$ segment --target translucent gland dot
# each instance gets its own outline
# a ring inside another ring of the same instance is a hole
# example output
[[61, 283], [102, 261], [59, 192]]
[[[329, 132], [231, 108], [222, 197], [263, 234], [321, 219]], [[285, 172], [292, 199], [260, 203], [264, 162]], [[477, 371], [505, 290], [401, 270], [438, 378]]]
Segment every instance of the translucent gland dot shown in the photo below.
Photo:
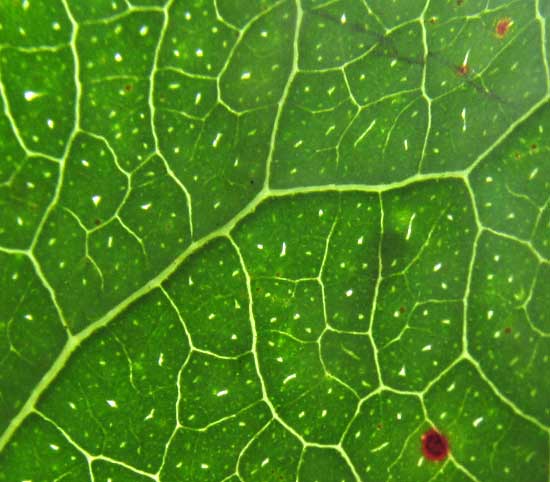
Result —
[[93, 195], [95, 196], [92, 196], [92, 201], [96, 207], [97, 206], [98, 206], [101, 201], [101, 196], [97, 195]]
[[202, 58], [204, 54], [203, 50], [199, 48], [200, 49], [196, 49], [195, 53], [197, 57]]
[[241, 79], [244, 80], [249, 80], [251, 77], [251, 73], [247, 71], [248, 72], [243, 72], [241, 76]]
[[347, 297], [351, 297], [353, 295], [353, 291], [354, 290], [350, 289], [345, 292], [347, 293], [345, 293]]
[[139, 32], [141, 36], [144, 36], [148, 34], [149, 30], [148, 26], [144, 25], [140, 28]]
[[116, 54], [115, 52], [114, 58], [116, 62], [121, 62], [123, 59], [121, 54], [117, 52]]

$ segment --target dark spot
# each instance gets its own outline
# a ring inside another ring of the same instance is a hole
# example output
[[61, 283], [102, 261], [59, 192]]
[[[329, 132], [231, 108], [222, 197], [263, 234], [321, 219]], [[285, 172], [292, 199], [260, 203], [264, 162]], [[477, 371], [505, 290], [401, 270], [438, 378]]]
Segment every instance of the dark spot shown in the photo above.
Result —
[[462, 6], [464, 4], [464, 0], [456, 0], [456, 5], [458, 6]]
[[383, 424], [382, 423], [378, 423], [376, 427], [378, 429], [376, 430], [381, 430], [383, 428]]
[[515, 152], [515, 154], [514, 155], [516, 160], [519, 160], [521, 158], [521, 154], [519, 152]]
[[95, 225], [98, 226], [101, 224], [101, 220], [99, 219], [95, 219], [94, 222]]
[[431, 461], [441, 461], [447, 458], [449, 451], [449, 445], [446, 437], [435, 429], [430, 429], [421, 437], [422, 451], [426, 458]]
[[404, 308], [403, 306], [399, 308], [400, 313], [402, 314], [406, 311], [405, 308], [405, 306]]
[[460, 76], [464, 76], [468, 74], [469, 72], [469, 66], [466, 64], [461, 64], [461, 65], [457, 67], [457, 74]]
[[429, 21], [431, 24], [435, 24], [437, 22], [437, 18], [433, 16], [432, 16]]
[[254, 184], [254, 180], [252, 178], [250, 181], [251, 186], [252, 185]]
[[512, 24], [512, 20], [508, 17], [506, 17], [498, 20], [495, 27], [495, 32], [496, 36], [500, 39], [503, 39], [507, 34]]
[[124, 90], [127, 92], [130, 92], [133, 88], [132, 84], [127, 84], [124, 86]]
[[276, 277], [280, 277], [281, 275], [281, 273], [280, 272], [276, 272], [275, 275]]
[[511, 327], [507, 327], [504, 329], [504, 333], [509, 334], [513, 331], [512, 330]]
[[534, 150], [538, 148], [537, 144], [533, 144], [530, 146], [532, 150]]

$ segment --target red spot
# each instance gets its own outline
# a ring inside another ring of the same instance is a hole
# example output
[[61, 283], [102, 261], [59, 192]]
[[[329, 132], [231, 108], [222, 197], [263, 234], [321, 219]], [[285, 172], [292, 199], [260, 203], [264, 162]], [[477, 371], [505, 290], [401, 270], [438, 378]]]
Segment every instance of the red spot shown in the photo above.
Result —
[[506, 18], [499, 19], [496, 24], [495, 28], [495, 32], [496, 36], [500, 39], [504, 38], [508, 32], [513, 22], [512, 21], [509, 17], [504, 17]]
[[433, 461], [441, 461], [447, 458], [449, 451], [449, 445], [446, 437], [435, 429], [431, 429], [424, 433], [421, 439], [422, 443], [422, 452], [427, 459]]
[[469, 66], [466, 64], [464, 63], [457, 67], [457, 74], [460, 76], [464, 76], [468, 74], [469, 72]]

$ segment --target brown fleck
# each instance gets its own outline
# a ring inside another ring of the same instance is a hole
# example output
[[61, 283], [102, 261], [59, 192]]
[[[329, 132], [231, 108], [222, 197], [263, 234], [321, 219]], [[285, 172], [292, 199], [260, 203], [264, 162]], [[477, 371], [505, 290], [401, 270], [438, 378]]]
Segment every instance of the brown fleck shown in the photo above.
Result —
[[506, 327], [504, 330], [504, 331], [506, 334], [510, 334], [512, 330], [511, 327]]
[[131, 91], [133, 87], [132, 84], [127, 84], [124, 86], [124, 90], [127, 92], [130, 92]]
[[468, 74], [469, 72], [469, 66], [466, 64], [464, 63], [457, 67], [457, 74], [460, 76], [464, 76]]
[[495, 27], [495, 34], [499, 39], [503, 39], [507, 34], [511, 27], [513, 23], [511, 19], [509, 17], [505, 17], [498, 20]]

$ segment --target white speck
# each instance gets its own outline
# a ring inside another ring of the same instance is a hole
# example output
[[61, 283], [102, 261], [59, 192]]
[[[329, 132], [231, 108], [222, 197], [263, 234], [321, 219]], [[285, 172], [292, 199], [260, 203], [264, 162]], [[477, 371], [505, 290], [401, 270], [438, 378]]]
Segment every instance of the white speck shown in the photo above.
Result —
[[22, 4], [22, 8], [25, 10], [28, 10], [29, 6], [30, 8], [30, 4], [29, 0], [23, 0]]
[[152, 205], [152, 203], [147, 203], [145, 204], [144, 204], [140, 206], [142, 210], [146, 210], [150, 209], [150, 208]]
[[402, 420], [402, 413], [400, 412], [398, 412], [396, 416], [397, 420]]
[[539, 170], [538, 167], [531, 171], [531, 172], [528, 179], [530, 180], [534, 179], [536, 175], [537, 175]]
[[358, 245], [362, 245], [364, 240], [364, 239], [362, 235], [357, 241], [357, 243]]
[[405, 139], [404, 142], [403, 141], [405, 151], [408, 151], [408, 141], [409, 140]]
[[266, 38], [268, 36], [268, 32], [264, 30], [262, 30], [260, 34], [261, 37]]
[[441, 269], [442, 265], [442, 263], [438, 263], [434, 266], [433, 271], [435, 272], [439, 271]]
[[195, 96], [195, 105], [199, 105], [201, 101], [202, 97], [202, 95], [199, 91]]
[[492, 310], [488, 310], [487, 315], [487, 319], [490, 320], [491, 320], [494, 314], [494, 311]]
[[[466, 131], [466, 109], [465, 106], [461, 112], [461, 117], [463, 121], [462, 132]], [[464, 65], [466, 65], [465, 63]]]
[[204, 463], [201, 464], [201, 469], [205, 469], [205, 470], [209, 468], [209, 465]]
[[52, 23], [52, 29], [55, 31], [59, 31], [61, 28], [60, 24], [56, 21]]
[[353, 295], [353, 291], [354, 290], [350, 289], [345, 292], [347, 293], [345, 293], [347, 297], [351, 297]]
[[220, 140], [223, 135], [223, 134], [218, 132], [216, 135], [216, 136], [212, 142], [212, 146], [215, 148], [216, 148]]
[[111, 407], [113, 408], [117, 408], [117, 404], [116, 401], [112, 400], [107, 400], [107, 404]]
[[257, 248], [260, 250], [263, 250], [264, 246], [263, 244], [257, 244]]
[[150, 420], [154, 417], [154, 415], [155, 409], [153, 408], [144, 419], [145, 421]]
[[416, 216], [416, 212], [415, 214], [414, 212], [409, 220], [406, 236], [406, 240], [409, 240], [411, 236], [412, 230], [412, 224]]
[[119, 52], [115, 53], [114, 58], [116, 62], [121, 62], [122, 60], [122, 56]]
[[216, 393], [217, 398], [218, 397], [221, 397], [226, 395], [228, 394], [228, 390], [227, 389], [223, 389], [225, 390], [222, 390]]
[[280, 256], [282, 257], [286, 255], [286, 242], [283, 242], [282, 245]]
[[69, 404], [69, 405], [72, 410], [76, 410], [76, 405], [72, 402], [67, 403]]
[[92, 196], [92, 201], [96, 207], [97, 206], [98, 206], [101, 201], [101, 196], [97, 195], [93, 195], [95, 196]]
[[450, 392], [454, 390], [456, 386], [457, 385], [453, 382], [447, 389], [448, 392]]
[[293, 315], [293, 319], [296, 320], [300, 319], [301, 316], [300, 313], [296, 313]]
[[203, 57], [204, 54], [202, 49], [198, 48], [195, 52], [196, 56], [200, 58]]
[[191, 21], [192, 16], [190, 12], [186, 11], [188, 12], [185, 12], [185, 19], [189, 21], [190, 19]]
[[49, 446], [52, 450], [57, 451], [59, 450], [59, 446], [58, 446], [54, 444], [50, 444]]
[[391, 67], [394, 67], [397, 63], [397, 59], [393, 59], [390, 64]]
[[340, 21], [342, 25], [346, 24], [347, 20], [346, 15], [347, 14], [343, 13], [340, 18]]
[[296, 374], [295, 373], [290, 375], [289, 375], [283, 380], [283, 384], [285, 384], [291, 380], [296, 378]]
[[54, 125], [54, 121], [51, 119], [47, 119], [47, 124], [50, 129], [53, 129], [55, 124]]
[[398, 374], [403, 377], [407, 375], [406, 374], [405, 366], [402, 366], [402, 367]]
[[31, 101], [41, 96], [41, 94], [34, 91], [28, 90], [24, 92], [24, 97], [27, 101]]
[[164, 357], [163, 353], [160, 353], [158, 360], [158, 364], [159, 366], [163, 366], [164, 361]]
[[430, 344], [427, 345], [422, 348], [422, 352], [429, 351], [432, 349], [432, 345]]
[[477, 428], [483, 420], [483, 417], [480, 417], [476, 419], [473, 422], [473, 426]]
[[485, 179], [486, 184], [487, 183], [491, 183], [493, 182], [493, 178], [491, 176], [487, 176]]
[[139, 32], [141, 36], [146, 36], [148, 34], [149, 30], [148, 26], [146, 25], [142, 25], [139, 31]]
[[324, 212], [323, 209], [319, 209], [318, 214], [319, 217], [323, 216]]
[[108, 241], [108, 246], [110, 249], [113, 245], [113, 237], [111, 236], [109, 236]]
[[211, 320], [215, 318], [217, 316], [213, 313], [210, 313], [208, 317], [209, 320]]
[[247, 71], [242, 73], [241, 78], [243, 80], [247, 80], [251, 78], [251, 73]]

